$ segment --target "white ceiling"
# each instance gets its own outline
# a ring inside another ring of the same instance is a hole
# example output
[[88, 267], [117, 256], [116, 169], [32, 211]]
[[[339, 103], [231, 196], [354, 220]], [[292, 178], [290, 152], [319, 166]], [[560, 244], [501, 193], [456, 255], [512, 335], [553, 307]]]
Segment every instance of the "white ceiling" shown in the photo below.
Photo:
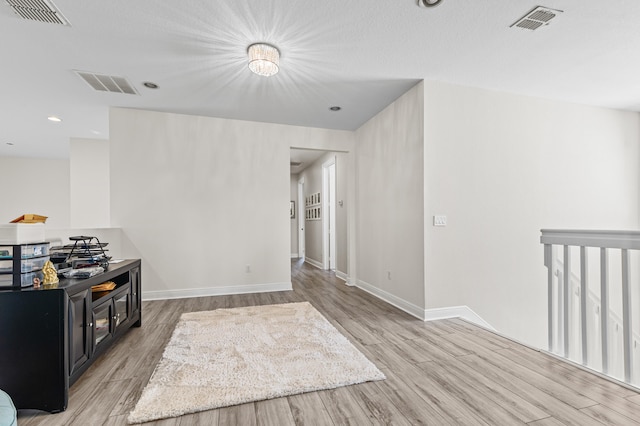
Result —
[[[355, 129], [423, 78], [573, 102], [640, 111], [640, 0], [516, 0], [444, 0], [438, 7], [420, 8], [415, 0], [323, 0], [201, 1], [193, 0], [53, 0], [72, 26], [27, 21], [16, 16], [4, 0], [0, 0], [0, 156], [67, 157], [69, 137], [108, 139], [108, 106], [115, 106], [336, 129]], [[255, 76], [246, 67], [246, 50], [249, 44], [262, 41], [276, 45], [281, 51], [281, 73], [269, 78]], [[79, 70], [126, 77], [140, 95], [113, 94], [94, 91], [72, 71]], [[535, 32], [509, 27], [537, 5], [565, 11], [549, 25]], [[156, 91], [141, 86], [146, 80], [160, 85]], [[45, 120], [52, 113], [65, 121], [56, 124]], [[344, 108], [339, 112], [328, 111], [333, 104]]]
[[[290, 148], [290, 174], [294, 175], [298, 174], [310, 166], [321, 157], [329, 151], [319, 150], [306, 149], [294, 148]], [[295, 164], [299, 163], [299, 165], [293, 165]]]

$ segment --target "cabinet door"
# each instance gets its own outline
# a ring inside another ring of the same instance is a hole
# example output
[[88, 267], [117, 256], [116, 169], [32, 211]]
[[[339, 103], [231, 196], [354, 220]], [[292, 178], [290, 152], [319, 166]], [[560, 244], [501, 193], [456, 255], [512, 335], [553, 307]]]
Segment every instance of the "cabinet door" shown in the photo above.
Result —
[[93, 352], [101, 343], [110, 339], [112, 335], [112, 323], [111, 321], [113, 308], [112, 301], [113, 300], [109, 299], [94, 308], [92, 313], [93, 319]]
[[140, 307], [141, 299], [141, 272], [140, 267], [135, 267], [130, 271], [131, 291], [131, 317], [137, 320], [134, 326], [139, 327], [141, 326], [141, 305]]
[[118, 330], [120, 326], [127, 323], [130, 317], [131, 312], [130, 295], [131, 295], [129, 286], [125, 288], [125, 289], [113, 297], [114, 303], [114, 329]]
[[68, 310], [69, 312], [69, 374], [70, 376], [89, 359], [90, 343], [90, 327], [88, 324], [91, 300], [91, 294], [89, 289], [87, 289], [69, 296]]

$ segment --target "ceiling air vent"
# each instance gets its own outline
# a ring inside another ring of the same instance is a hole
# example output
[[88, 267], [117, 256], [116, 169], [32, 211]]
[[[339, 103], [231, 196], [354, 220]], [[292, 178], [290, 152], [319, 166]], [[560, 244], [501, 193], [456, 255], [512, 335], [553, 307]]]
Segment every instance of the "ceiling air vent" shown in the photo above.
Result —
[[137, 95], [138, 94], [131, 84], [123, 77], [111, 76], [87, 72], [81, 71], [75, 71], [81, 78], [95, 90], [98, 91], [129, 94]]
[[5, 0], [8, 5], [12, 8], [17, 15], [25, 19], [70, 26], [70, 23], [50, 0]]
[[302, 165], [302, 162], [297, 162], [291, 161], [290, 163], [290, 167], [298, 167]]
[[510, 26], [512, 27], [516, 27], [533, 31], [543, 26], [548, 25], [550, 21], [563, 11], [539, 6], [528, 13], [523, 17]]

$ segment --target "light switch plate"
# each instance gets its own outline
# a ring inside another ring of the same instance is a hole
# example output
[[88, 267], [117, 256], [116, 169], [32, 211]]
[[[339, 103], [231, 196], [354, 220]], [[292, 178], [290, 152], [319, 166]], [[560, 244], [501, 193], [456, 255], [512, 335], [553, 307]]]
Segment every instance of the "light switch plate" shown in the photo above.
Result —
[[436, 226], [443, 227], [447, 225], [447, 216], [443, 215], [437, 215], [433, 216], [433, 226]]

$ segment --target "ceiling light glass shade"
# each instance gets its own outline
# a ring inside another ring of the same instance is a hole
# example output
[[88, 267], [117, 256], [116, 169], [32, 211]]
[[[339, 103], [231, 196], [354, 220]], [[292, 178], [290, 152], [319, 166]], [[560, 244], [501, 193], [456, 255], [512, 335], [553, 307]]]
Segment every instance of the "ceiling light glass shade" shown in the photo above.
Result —
[[263, 76], [272, 76], [279, 72], [279, 58], [280, 54], [277, 48], [268, 44], [258, 43], [248, 47], [249, 65], [249, 69], [256, 74]]

